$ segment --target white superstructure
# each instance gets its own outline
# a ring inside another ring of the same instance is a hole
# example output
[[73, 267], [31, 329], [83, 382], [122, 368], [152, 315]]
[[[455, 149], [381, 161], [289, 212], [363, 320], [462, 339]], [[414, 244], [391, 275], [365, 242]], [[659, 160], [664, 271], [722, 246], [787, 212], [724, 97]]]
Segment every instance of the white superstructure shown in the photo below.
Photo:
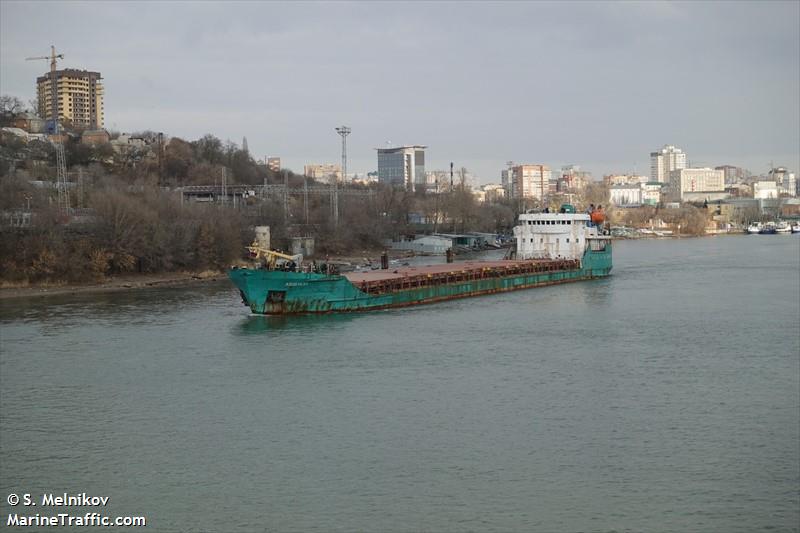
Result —
[[526, 213], [519, 216], [519, 224], [514, 229], [517, 255], [517, 259], [537, 259], [541, 258], [558, 259], [581, 259], [590, 240], [601, 238], [597, 226], [589, 226], [590, 216], [585, 213]]

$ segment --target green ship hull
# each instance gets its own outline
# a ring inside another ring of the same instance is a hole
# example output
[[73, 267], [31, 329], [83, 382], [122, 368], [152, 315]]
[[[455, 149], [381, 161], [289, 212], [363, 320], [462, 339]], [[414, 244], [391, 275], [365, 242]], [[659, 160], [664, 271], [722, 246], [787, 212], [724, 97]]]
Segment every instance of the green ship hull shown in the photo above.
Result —
[[[459, 276], [405, 284], [395, 282], [396, 287], [381, 291], [370, 290], [363, 284], [355, 283], [343, 275], [335, 275], [262, 269], [234, 268], [229, 271], [229, 276], [240, 292], [244, 304], [257, 314], [295, 314], [363, 311], [424, 304], [447, 300], [604, 277], [609, 275], [612, 268], [611, 243], [607, 241], [600, 249], [587, 248], [580, 262], [574, 261], [570, 268], [542, 262], [509, 262], [514, 268], [507, 272], [502, 269], [473, 269]], [[453, 270], [460, 269], [457, 262], [450, 265]]]

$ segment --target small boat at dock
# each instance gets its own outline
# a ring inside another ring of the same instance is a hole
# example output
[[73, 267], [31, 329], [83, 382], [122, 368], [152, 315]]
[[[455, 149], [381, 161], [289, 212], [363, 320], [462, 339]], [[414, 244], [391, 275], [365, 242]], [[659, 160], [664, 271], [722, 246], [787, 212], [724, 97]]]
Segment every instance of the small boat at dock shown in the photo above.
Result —
[[765, 235], [773, 235], [777, 233], [777, 225], [773, 222], [768, 222], [762, 226], [758, 234]]
[[762, 224], [759, 222], [754, 222], [749, 225], [745, 231], [749, 234], [759, 234], [762, 228]]

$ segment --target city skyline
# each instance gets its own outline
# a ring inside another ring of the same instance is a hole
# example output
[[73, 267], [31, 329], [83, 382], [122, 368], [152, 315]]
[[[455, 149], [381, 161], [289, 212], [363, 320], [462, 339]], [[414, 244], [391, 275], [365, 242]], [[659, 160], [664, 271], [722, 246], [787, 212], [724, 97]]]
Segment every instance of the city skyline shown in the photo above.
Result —
[[[498, 182], [506, 161], [541, 162], [555, 168], [576, 163], [599, 179], [605, 173], [648, 173], [650, 153], [669, 143], [686, 151], [689, 165], [716, 166], [730, 164], [763, 174], [771, 163], [798, 169], [800, 137], [800, 43], [797, 28], [800, 7], [794, 2], [744, 3], [525, 3], [454, 4], [195, 4], [185, 3], [127, 4], [3, 2], [0, 6], [0, 92], [28, 101], [35, 97], [36, 79], [46, 71], [45, 65], [24, 58], [44, 54], [52, 43], [65, 57], [58, 67], [102, 71], [106, 93], [106, 128], [124, 131], [149, 129], [192, 140], [208, 133], [237, 142], [246, 135], [254, 157], [279, 156], [285, 166], [299, 172], [308, 162], [337, 163], [341, 141], [333, 128], [345, 123], [354, 131], [348, 140], [348, 170], [362, 174], [377, 169], [375, 147], [426, 144], [426, 170], [466, 167], [484, 183]], [[147, 22], [130, 28], [129, 21], [138, 17]]]

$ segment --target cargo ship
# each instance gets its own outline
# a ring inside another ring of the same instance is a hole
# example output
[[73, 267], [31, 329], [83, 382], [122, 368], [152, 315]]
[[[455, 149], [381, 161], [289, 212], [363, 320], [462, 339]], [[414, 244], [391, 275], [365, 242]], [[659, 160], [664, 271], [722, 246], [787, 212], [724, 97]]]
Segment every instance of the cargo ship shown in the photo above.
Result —
[[304, 262], [301, 256], [293, 256], [270, 250], [255, 243], [248, 248], [253, 266], [230, 268], [229, 277], [239, 290], [243, 302], [253, 313], [272, 315], [364, 311], [433, 303], [458, 298], [470, 297], [576, 281], [600, 278], [610, 275], [612, 267], [612, 247], [610, 237], [603, 233], [600, 219], [593, 222], [589, 214], [576, 212], [571, 206], [565, 205], [557, 212], [528, 212], [520, 215], [518, 224], [514, 229], [515, 245], [506, 259], [491, 261], [461, 261], [435, 265], [389, 268], [385, 259], [380, 270], [339, 273], [329, 265]]

